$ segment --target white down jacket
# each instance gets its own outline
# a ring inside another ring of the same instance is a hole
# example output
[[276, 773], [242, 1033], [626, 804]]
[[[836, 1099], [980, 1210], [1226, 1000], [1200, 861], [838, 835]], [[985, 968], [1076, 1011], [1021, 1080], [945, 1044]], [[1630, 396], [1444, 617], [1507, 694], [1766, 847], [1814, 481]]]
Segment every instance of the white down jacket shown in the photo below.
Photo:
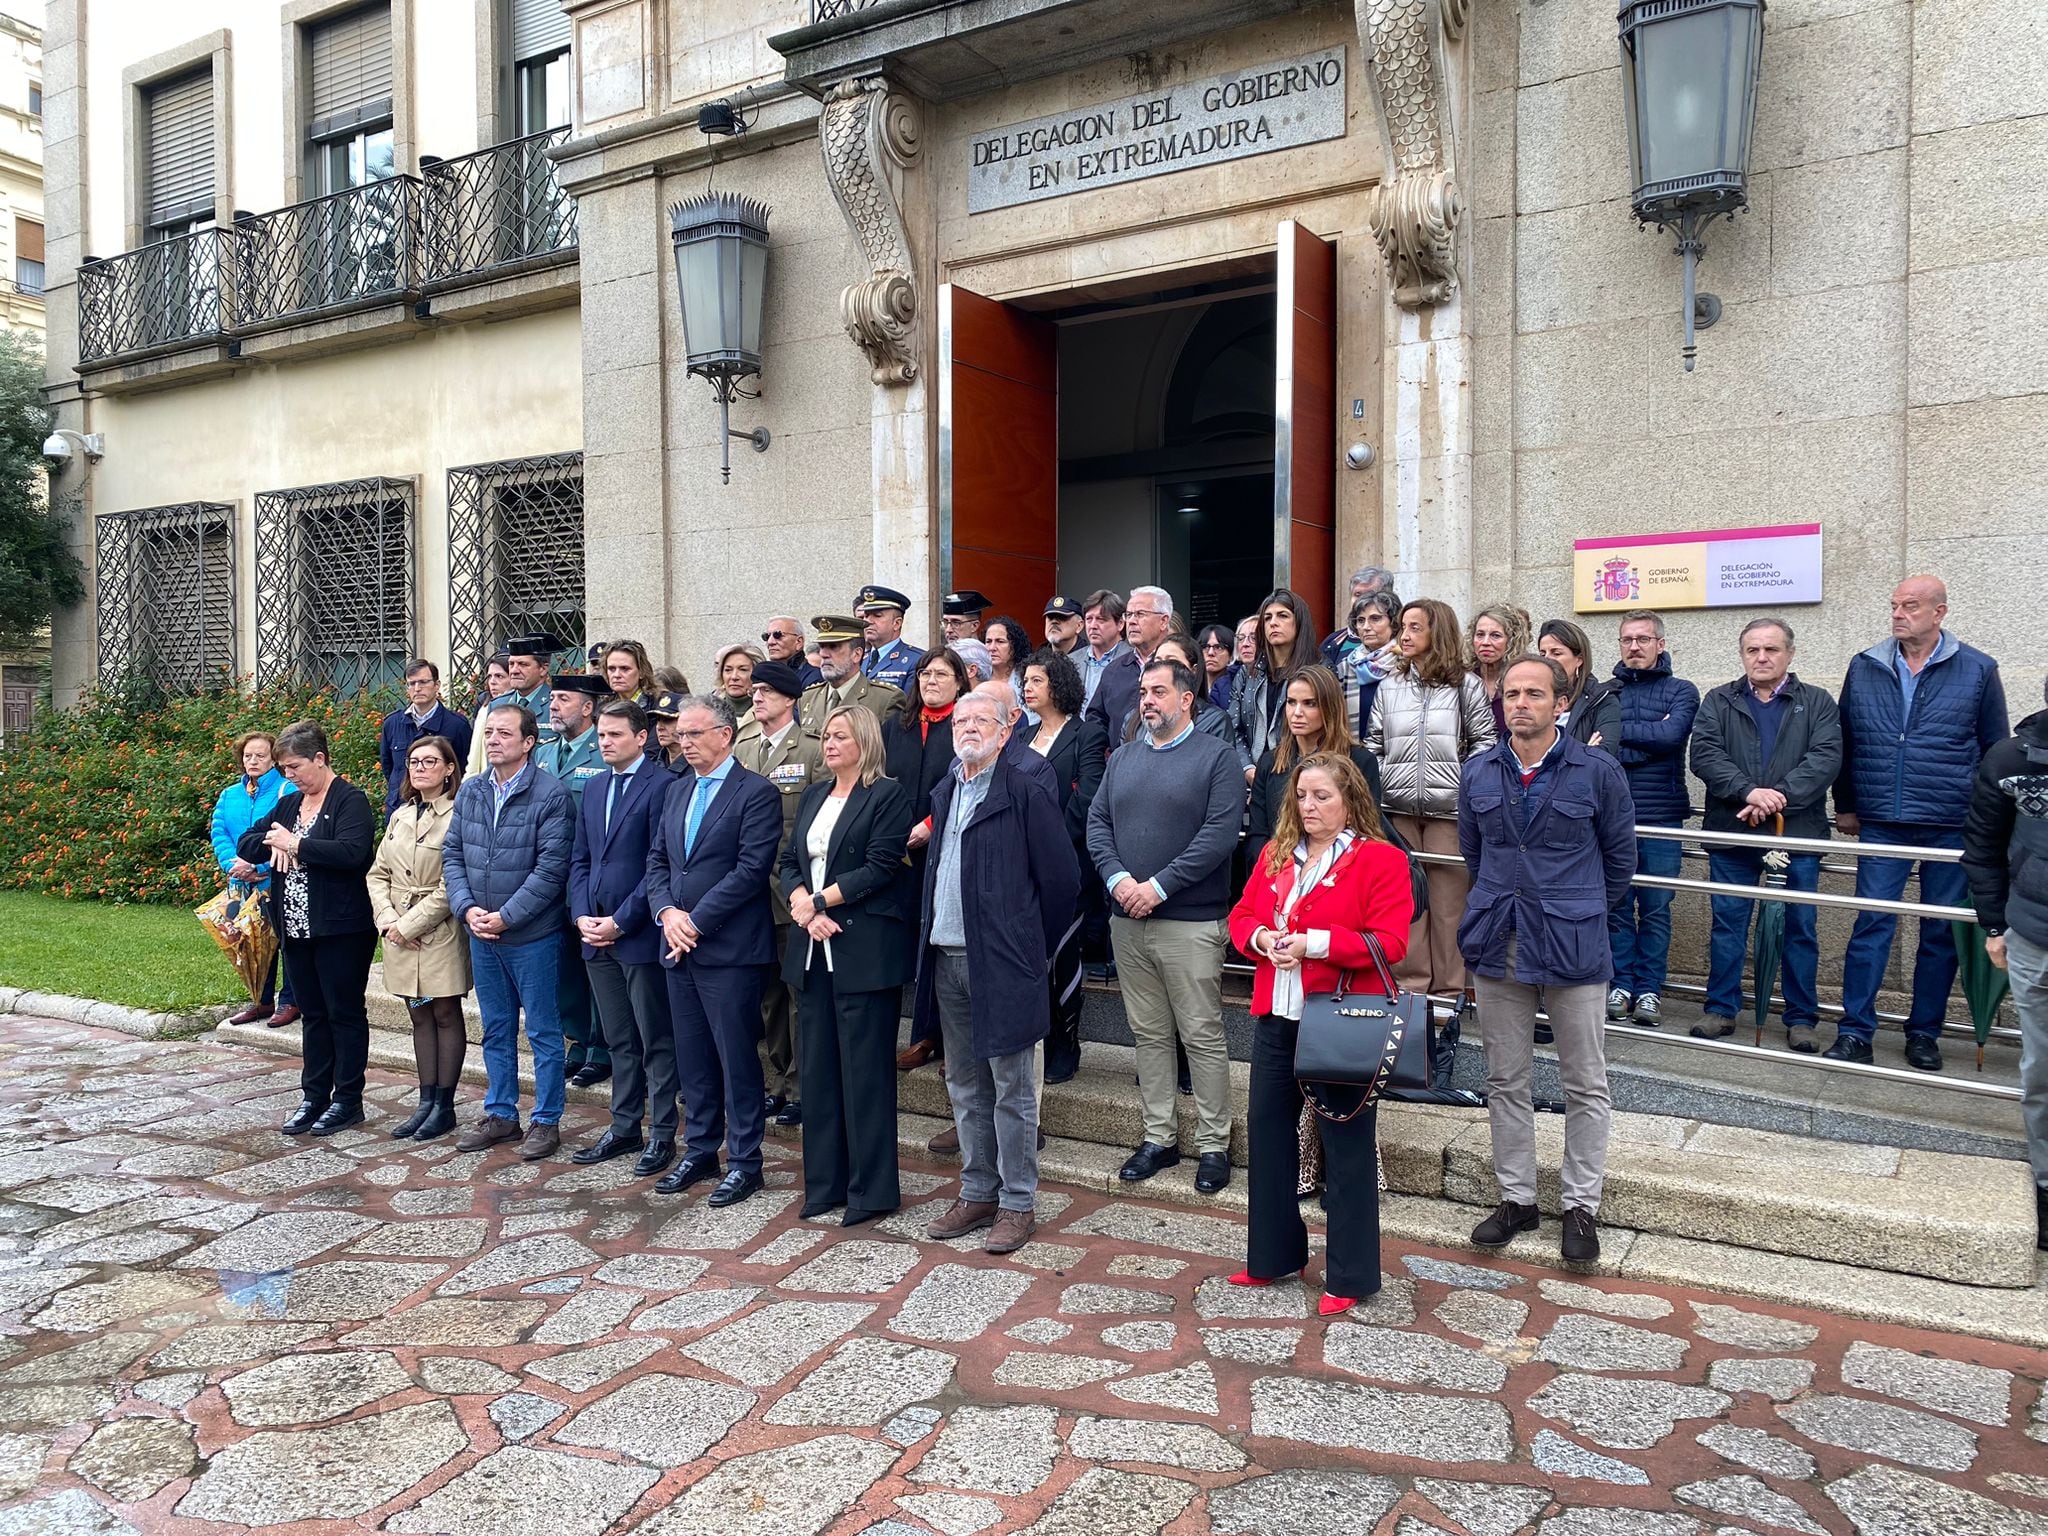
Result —
[[1380, 682], [1370, 714], [1365, 745], [1380, 760], [1383, 808], [1397, 814], [1455, 818], [1463, 761], [1493, 746], [1498, 736], [1483, 684], [1468, 672], [1458, 687], [1423, 684], [1407, 670], [1397, 670]]

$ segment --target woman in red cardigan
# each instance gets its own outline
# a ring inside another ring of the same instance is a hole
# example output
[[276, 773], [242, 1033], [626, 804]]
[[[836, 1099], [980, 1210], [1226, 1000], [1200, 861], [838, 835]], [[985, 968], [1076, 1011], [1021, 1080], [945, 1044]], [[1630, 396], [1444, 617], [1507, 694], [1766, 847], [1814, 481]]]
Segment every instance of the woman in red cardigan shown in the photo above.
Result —
[[[1364, 934], [1376, 936], [1390, 968], [1405, 954], [1414, 914], [1407, 856], [1387, 841], [1363, 775], [1347, 756], [1315, 753], [1299, 762], [1272, 836], [1229, 920], [1232, 941], [1257, 964], [1252, 1009], [1256, 1022], [1250, 1073], [1248, 1264], [1231, 1283], [1259, 1287], [1304, 1269], [1308, 1255], [1307, 1232], [1297, 1204], [1299, 1152], [1296, 1129], [1304, 1095], [1294, 1072], [1296, 1035], [1305, 995], [1335, 992], [1340, 975], [1350, 971], [1356, 991], [1381, 991]], [[1338, 1314], [1380, 1289], [1376, 1109], [1369, 1106], [1348, 1122], [1323, 1122], [1328, 1244], [1322, 1315]], [[1334, 1111], [1347, 1109], [1342, 1088], [1324, 1092]]]

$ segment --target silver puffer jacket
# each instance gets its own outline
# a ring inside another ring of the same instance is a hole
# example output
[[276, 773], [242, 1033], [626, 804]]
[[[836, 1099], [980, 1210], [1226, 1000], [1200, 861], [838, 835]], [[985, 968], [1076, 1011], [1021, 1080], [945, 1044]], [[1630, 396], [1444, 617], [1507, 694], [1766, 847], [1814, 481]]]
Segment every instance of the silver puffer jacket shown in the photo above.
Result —
[[1497, 739], [1496, 727], [1483, 684], [1467, 673], [1459, 687], [1424, 685], [1408, 671], [1396, 670], [1379, 683], [1369, 720], [1365, 745], [1380, 760], [1383, 808], [1396, 814], [1455, 817], [1463, 761], [1493, 746]]

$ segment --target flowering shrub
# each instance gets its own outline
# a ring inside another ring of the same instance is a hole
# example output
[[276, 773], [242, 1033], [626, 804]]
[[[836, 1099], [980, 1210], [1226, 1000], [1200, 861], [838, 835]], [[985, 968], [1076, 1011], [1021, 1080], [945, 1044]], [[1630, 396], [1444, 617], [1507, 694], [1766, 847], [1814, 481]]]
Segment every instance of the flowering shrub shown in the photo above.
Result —
[[296, 719], [311, 719], [326, 729], [336, 771], [364, 789], [380, 817], [384, 795], [377, 750], [382, 719], [401, 702], [394, 693], [341, 696], [295, 683], [169, 696], [139, 686], [90, 692], [73, 710], [50, 713], [0, 751], [0, 887], [39, 891], [69, 899], [196, 905], [220, 889], [223, 881], [208, 839], [212, 807], [221, 789], [240, 775], [233, 740], [247, 729], [277, 730]]

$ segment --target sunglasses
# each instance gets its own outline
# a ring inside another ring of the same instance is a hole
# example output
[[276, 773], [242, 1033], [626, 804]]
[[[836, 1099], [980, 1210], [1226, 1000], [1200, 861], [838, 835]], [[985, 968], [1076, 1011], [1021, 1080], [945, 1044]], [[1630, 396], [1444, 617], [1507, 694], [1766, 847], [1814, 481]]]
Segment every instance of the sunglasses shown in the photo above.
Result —
[[797, 638], [792, 633], [778, 630], [770, 630], [761, 633], [760, 638], [763, 642], [773, 642], [788, 638]]

